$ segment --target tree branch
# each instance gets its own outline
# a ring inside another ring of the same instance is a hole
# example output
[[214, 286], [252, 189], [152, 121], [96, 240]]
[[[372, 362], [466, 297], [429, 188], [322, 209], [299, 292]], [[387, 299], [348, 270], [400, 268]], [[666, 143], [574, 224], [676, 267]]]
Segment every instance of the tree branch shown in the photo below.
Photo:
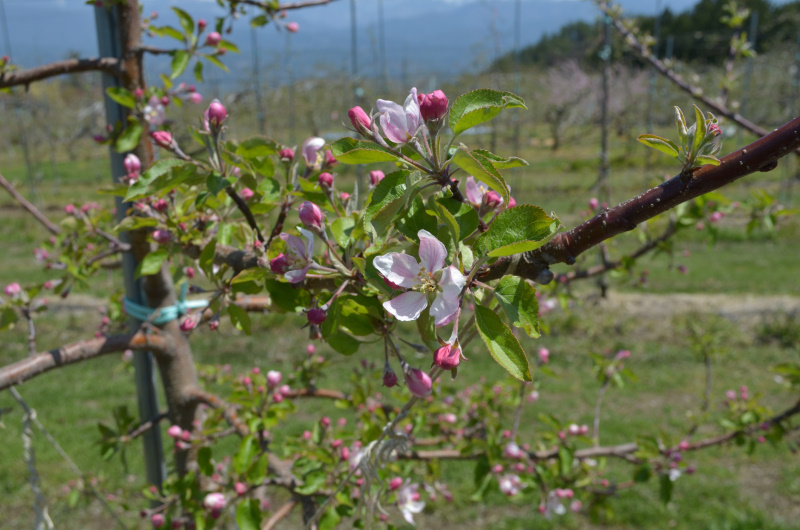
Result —
[[644, 45], [632, 31], [628, 29], [620, 19], [616, 17], [608, 1], [601, 0], [593, 0], [600, 10], [610, 18], [615, 28], [624, 38], [632, 50], [649, 63], [661, 74], [666, 77], [682, 90], [715, 111], [718, 115], [725, 116], [753, 134], [759, 136], [767, 135], [768, 131], [729, 109], [724, 105], [705, 95], [701, 89], [688, 83], [662, 61], [652, 55], [648, 47]]
[[276, 10], [270, 3], [256, 0], [235, 0], [235, 3], [244, 4], [259, 7], [270, 12], [276, 12], [292, 10], [328, 4], [335, 0], [311, 0], [296, 2], [284, 3], [279, 5]]
[[22, 196], [4, 176], [0, 173], [0, 185], [26, 210], [30, 213], [53, 235], [59, 235], [61, 231], [58, 225], [49, 220], [38, 208]]
[[298, 500], [291, 500], [276, 510], [273, 514], [266, 522], [263, 526], [261, 530], [272, 530], [278, 523], [289, 515], [297, 504], [298, 504]]
[[144, 331], [140, 331], [133, 334], [111, 336], [93, 339], [65, 346], [61, 348], [38, 354], [0, 368], [0, 391], [21, 383], [50, 370], [110, 353], [121, 352], [128, 349], [139, 351], [152, 351], [156, 353], [169, 351], [171, 347], [170, 343], [165, 336]]
[[704, 165], [688, 173], [682, 173], [658, 186], [611, 209], [601, 212], [591, 219], [567, 232], [556, 235], [552, 240], [538, 249], [524, 254], [500, 259], [478, 278], [482, 281], [500, 278], [515, 264], [514, 275], [548, 284], [553, 277], [549, 270], [550, 265], [558, 263], [574, 264], [577, 256], [600, 243], [617, 235], [634, 229], [637, 225], [694, 198], [722, 187], [750, 174], [761, 171], [769, 171], [777, 167], [777, 161], [800, 147], [800, 116], [753, 143], [722, 158], [720, 166]]
[[34, 82], [61, 75], [66, 74], [94, 71], [101, 71], [116, 76], [120, 76], [120, 63], [116, 58], [108, 57], [81, 59], [70, 59], [52, 63], [24, 70], [0, 74], [0, 88], [6, 88], [21, 85], [28, 85]]

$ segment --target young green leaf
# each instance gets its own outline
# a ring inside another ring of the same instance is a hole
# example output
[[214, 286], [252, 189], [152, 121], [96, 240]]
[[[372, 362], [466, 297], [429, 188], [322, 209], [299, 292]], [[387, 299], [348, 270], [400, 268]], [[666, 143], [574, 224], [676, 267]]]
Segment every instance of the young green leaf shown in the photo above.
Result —
[[169, 253], [167, 249], [158, 249], [158, 250], [151, 252], [145, 256], [139, 264], [136, 271], [136, 277], [147, 276], [154, 275], [160, 271], [162, 263], [169, 257]]
[[527, 108], [522, 98], [512, 93], [487, 89], [478, 89], [462, 95], [456, 99], [451, 108], [449, 115], [449, 125], [454, 134], [457, 135], [481, 123], [491, 120], [506, 108]]
[[123, 106], [130, 108], [135, 108], [136, 102], [134, 95], [126, 89], [121, 87], [110, 87], [106, 89], [107, 95], [114, 101]]
[[683, 146], [687, 143], [688, 135], [688, 127], [686, 123], [685, 117], [681, 109], [677, 106], [675, 106], [675, 115], [676, 125], [678, 132], [680, 141]]
[[132, 116], [128, 118], [128, 126], [119, 136], [116, 141], [115, 146], [116, 151], [122, 153], [133, 150], [139, 143], [144, 129], [137, 119]]
[[511, 322], [516, 327], [522, 328], [532, 338], [540, 337], [539, 324], [539, 309], [535, 289], [523, 279], [515, 276], [505, 276], [497, 285], [494, 292], [495, 296]]
[[358, 140], [349, 137], [345, 137], [338, 140], [331, 145], [331, 149], [332, 153], [338, 161], [347, 164], [361, 164], [377, 162], [390, 161], [394, 162], [401, 159], [381, 146], [370, 142]]
[[530, 164], [523, 159], [514, 156], [505, 159], [498, 155], [492, 153], [487, 150], [479, 149], [475, 149], [471, 153], [477, 157], [479, 156], [488, 161], [497, 169], [507, 169], [527, 166]]
[[705, 138], [707, 131], [707, 125], [703, 114], [701, 110], [695, 105], [694, 105], [696, 120], [696, 126], [695, 133], [692, 150], [693, 153], [698, 153], [699, 149]]
[[453, 163], [478, 180], [482, 182], [501, 195], [501, 196], [507, 204], [509, 198], [509, 192], [506, 183], [495, 167], [486, 159], [480, 156], [476, 157], [466, 149], [466, 146], [461, 145], [455, 152], [452, 158]]
[[679, 148], [672, 141], [652, 134], [642, 134], [636, 139], [640, 142], [649, 147], [653, 148], [677, 159], [679, 156]]
[[186, 12], [181, 9], [176, 7], [172, 7], [172, 9], [176, 14], [182, 27], [187, 35], [191, 35], [194, 31], [194, 22], [191, 16]]
[[494, 359], [514, 377], [523, 381], [531, 381], [532, 379], [527, 358], [519, 342], [510, 329], [492, 310], [476, 304], [475, 309], [476, 322], [479, 333]]

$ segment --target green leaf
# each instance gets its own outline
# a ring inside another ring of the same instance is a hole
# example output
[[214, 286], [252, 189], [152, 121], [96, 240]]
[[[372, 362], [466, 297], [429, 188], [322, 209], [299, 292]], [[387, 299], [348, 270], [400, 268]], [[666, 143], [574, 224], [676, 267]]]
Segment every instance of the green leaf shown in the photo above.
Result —
[[251, 320], [247, 312], [240, 307], [230, 303], [227, 308], [232, 324], [238, 329], [242, 331], [247, 335], [251, 335]]
[[220, 47], [224, 47], [227, 51], [239, 54], [240, 53], [240, 49], [232, 42], [228, 40], [221, 40], [219, 45]]
[[135, 216], [124, 218], [114, 229], [115, 233], [132, 230], [145, 227], [154, 227], [158, 225], [158, 220], [151, 217], [142, 217]]
[[136, 118], [130, 116], [128, 119], [128, 126], [118, 137], [115, 144], [116, 151], [122, 153], [135, 149], [139, 144], [143, 131], [143, 127]]
[[174, 79], [181, 75], [186, 70], [191, 56], [186, 50], [176, 50], [172, 52], [171, 71], [170, 77]]
[[308, 291], [304, 289], [295, 287], [291, 284], [274, 280], [266, 280], [266, 287], [269, 293], [272, 303], [279, 308], [288, 312], [296, 312], [301, 310], [310, 304], [310, 295]]
[[373, 191], [369, 206], [365, 209], [364, 222], [365, 231], [374, 228], [373, 237], [383, 234], [396, 216], [404, 206], [407, 192], [406, 179], [409, 174], [409, 171], [398, 171], [388, 174], [376, 187]]
[[170, 26], [162, 26], [164, 27], [152, 28], [152, 30], [156, 35], [161, 36], [168, 36], [180, 42], [185, 43], [185, 37], [183, 33], [174, 28]]
[[0, 314], [0, 331], [4, 331], [8, 329], [12, 329], [17, 321], [18, 317], [16, 312], [13, 307], [6, 305]]
[[652, 134], [642, 134], [636, 139], [640, 142], [649, 147], [653, 148], [677, 159], [679, 156], [679, 147], [669, 140]]
[[247, 160], [248, 160], [258, 157], [268, 156], [278, 153], [278, 147], [275, 141], [265, 138], [256, 137], [242, 141], [236, 149], [236, 154]]
[[396, 224], [396, 228], [404, 235], [410, 239], [417, 239], [419, 230], [426, 230], [431, 233], [435, 233], [437, 226], [437, 219], [426, 212], [424, 201], [417, 195], [411, 202], [406, 214], [401, 217]]
[[491, 257], [502, 257], [532, 250], [541, 246], [557, 233], [560, 223], [555, 219], [547, 215], [541, 208], [531, 205], [520, 205], [500, 213], [490, 227], [488, 231], [479, 237], [474, 247], [479, 252], [486, 254]]
[[449, 125], [455, 136], [470, 128], [490, 120], [497, 116], [500, 112], [507, 108], [527, 108], [521, 98], [509, 92], [505, 92], [488, 89], [479, 89], [464, 94], [456, 99], [452, 106], [449, 116]]
[[210, 447], [203, 447], [199, 450], [197, 459], [199, 468], [201, 473], [209, 477], [214, 474], [214, 466], [211, 460], [212, 455], [212, 451]]
[[140, 263], [138, 264], [136, 272], [136, 278], [144, 276], [154, 275], [160, 271], [162, 263], [169, 257], [169, 253], [167, 249], [159, 249], [146, 255]]
[[[156, 193], [153, 187], [154, 182], [161, 177], [168, 174], [175, 168], [189, 165], [190, 166], [195, 166], [189, 162], [186, 162], [176, 158], [166, 158], [158, 161], [146, 171], [141, 176], [136, 182], [129, 187], [124, 199], [125, 203], [136, 198]], [[173, 188], [177, 183], [171, 183]]]
[[569, 476], [572, 471], [574, 456], [573, 450], [565, 446], [561, 446], [558, 451], [560, 467], [559, 471], [561, 476]]
[[340, 162], [347, 164], [361, 164], [390, 161], [395, 162], [401, 159], [383, 147], [371, 142], [357, 140], [349, 137], [345, 137], [338, 140], [331, 145], [331, 151], [335, 158]]
[[223, 71], [228, 72], [229, 70], [227, 66], [219, 60], [216, 56], [212, 55], [205, 54], [201, 54], [203, 57], [211, 63], [223, 70]]
[[467, 150], [466, 146], [462, 145], [455, 152], [452, 159], [453, 163], [478, 180], [482, 182], [501, 195], [507, 204], [510, 196], [506, 183], [498, 171], [488, 160], [481, 157], [476, 157]]
[[682, 111], [679, 107], [675, 106], [675, 114], [676, 126], [679, 134], [679, 138], [682, 145], [684, 145], [687, 143], [688, 135], [688, 128], [686, 122], [685, 117]]
[[540, 337], [539, 324], [539, 309], [535, 289], [523, 279], [515, 276], [506, 276], [496, 285], [494, 293], [513, 326], [524, 329], [528, 336], [535, 338]]
[[217, 241], [213, 238], [203, 249], [198, 260], [198, 264], [201, 270], [205, 273], [208, 278], [213, 277], [213, 266]]
[[505, 159], [486, 150], [480, 149], [476, 149], [471, 152], [475, 157], [479, 156], [487, 160], [497, 169], [507, 169], [527, 166], [530, 164], [523, 159], [516, 157], [510, 157]]
[[235, 473], [240, 474], [244, 473], [248, 469], [252, 462], [254, 457], [257, 453], [258, 449], [258, 443], [253, 435], [248, 435], [241, 441], [239, 449], [233, 459]]
[[199, 82], [201, 83], [204, 81], [203, 74], [203, 65], [205, 64], [200, 61], [196, 61], [193, 71], [195, 79]]
[[671, 499], [672, 495], [673, 487], [673, 483], [668, 474], [661, 474], [659, 483], [660, 481], [659, 495], [660, 499], [665, 505], [669, 503]]
[[254, 499], [247, 499], [240, 502], [236, 510], [236, 522], [239, 530], [259, 530], [261, 527], [261, 522], [262, 518], [258, 500]]
[[647, 481], [651, 478], [652, 474], [652, 467], [650, 463], [646, 463], [640, 465], [635, 469], [633, 477], [634, 482], [638, 483], [642, 483]]
[[698, 155], [695, 159], [696, 163], [701, 165], [705, 164], [709, 164], [717, 166], [721, 164], [721, 161], [717, 157], [710, 155]]
[[334, 507], [331, 507], [323, 514], [319, 521], [318, 530], [332, 530], [338, 526], [341, 521], [341, 517]]
[[341, 248], [346, 248], [351, 241], [350, 237], [355, 227], [356, 219], [351, 216], [349, 217], [342, 217], [336, 218], [330, 226], [331, 232], [334, 238]]
[[707, 125], [705, 119], [701, 110], [695, 105], [694, 105], [696, 121], [696, 127], [692, 151], [694, 153], [698, 153], [700, 147], [703, 142], [707, 133]]
[[106, 89], [107, 95], [114, 101], [119, 104], [132, 109], [136, 107], [136, 100], [133, 94], [127, 89], [120, 87], [110, 87]]
[[436, 199], [436, 202], [449, 212], [453, 217], [458, 225], [459, 231], [459, 242], [472, 234], [477, 228], [479, 224], [479, 220], [478, 215], [474, 208], [469, 205], [448, 197]]
[[480, 305], [475, 305], [475, 312], [477, 328], [482, 339], [487, 346], [493, 358], [514, 377], [523, 381], [531, 381], [532, 379], [527, 358], [519, 342], [513, 334], [511, 330], [492, 310]]
[[191, 16], [186, 12], [176, 7], [172, 7], [172, 10], [177, 14], [180, 23], [186, 34], [189, 35], [194, 32], [194, 22]]

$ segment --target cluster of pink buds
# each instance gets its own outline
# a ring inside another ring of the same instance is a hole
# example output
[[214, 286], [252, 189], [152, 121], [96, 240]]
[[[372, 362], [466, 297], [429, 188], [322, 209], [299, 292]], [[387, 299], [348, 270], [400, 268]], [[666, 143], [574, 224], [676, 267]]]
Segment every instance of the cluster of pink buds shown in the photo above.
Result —
[[141, 161], [135, 154], [131, 153], [125, 157], [123, 161], [123, 165], [125, 169], [126, 173], [125, 179], [128, 184], [132, 184], [133, 182], [137, 181], [139, 177], [139, 173], [141, 169]]

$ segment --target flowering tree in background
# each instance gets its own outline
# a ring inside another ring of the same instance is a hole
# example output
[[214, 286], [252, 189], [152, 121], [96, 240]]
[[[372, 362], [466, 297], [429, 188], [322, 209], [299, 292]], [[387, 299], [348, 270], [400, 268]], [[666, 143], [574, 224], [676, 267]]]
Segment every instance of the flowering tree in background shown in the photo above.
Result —
[[[697, 440], [661, 438], [611, 446], [600, 445], [599, 406], [593, 427], [553, 419], [537, 440], [520, 440], [517, 425], [504, 425], [496, 411], [517, 409], [539, 395], [528, 383], [551, 354], [539, 348], [532, 364], [518, 336], [540, 337], [540, 316], [554, 303], [538, 293], [532, 282], [550, 284], [553, 264], [574, 264], [580, 254], [661, 214], [752, 173], [773, 169], [779, 159], [800, 149], [800, 117], [745, 147], [721, 157], [718, 118], [695, 107], [693, 124], [676, 108], [677, 138], [642, 135], [640, 141], [678, 160], [675, 177], [617, 206], [599, 209], [589, 220], [569, 230], [539, 206], [517, 203], [502, 174], [528, 162], [464, 144], [464, 133], [507, 111], [524, 111], [526, 102], [509, 92], [481, 88], [453, 98], [438, 90], [424, 95], [412, 87], [402, 104], [379, 98], [370, 113], [358, 106], [348, 111], [352, 135], [328, 145], [323, 138], [309, 137], [299, 149], [261, 136], [235, 141], [227, 125], [230, 109], [214, 100], [187, 130], [199, 149], [178, 143], [177, 126], [168, 120], [169, 102], [199, 100], [194, 89], [171, 82], [190, 67], [200, 80], [205, 63], [223, 67], [222, 57], [236, 46], [221, 37], [234, 15], [256, 8], [255, 25], [274, 23], [293, 33], [300, 28], [280, 17], [283, 10], [314, 5], [241, 0], [224, 3], [229, 12], [212, 27], [177, 8], [181, 28], [155, 26], [154, 16], [141, 21], [137, 2], [107, 1], [102, 8], [116, 10], [124, 28], [122, 55], [17, 71], [6, 57], [0, 65], [0, 87], [24, 85], [67, 71], [101, 70], [118, 76], [124, 86], [107, 90], [107, 96], [129, 110], [125, 122], [110, 123], [104, 141], [126, 157], [113, 192], [124, 200], [122, 221], [93, 203], [66, 207], [62, 222], [53, 224], [5, 182], [5, 186], [53, 234], [42, 253], [55, 277], [39, 285], [8, 284], [1, 309], [4, 327], [20, 319], [30, 325], [30, 356], [0, 370], [0, 391], [56, 368], [118, 351], [152, 351], [158, 366], [169, 410], [161, 418], [123, 419], [103, 430], [102, 451], [112, 453], [164, 420], [173, 443], [174, 471], [163, 484], [146, 485], [138, 510], [155, 526], [208, 528], [235, 520], [240, 528], [272, 527], [298, 506], [307, 527], [366, 526], [398, 515], [411, 524], [430, 499], [452, 495], [430, 462], [451, 458], [475, 459], [478, 494], [495, 487], [508, 496], [527, 495], [544, 516], [589, 510], [615, 491], [595, 462], [602, 457], [620, 457], [636, 465], [637, 482], [656, 475], [667, 499], [677, 474], [693, 471], [681, 454], [735, 440], [780, 439], [800, 404], [772, 415], [743, 389], [730, 396], [729, 430], [718, 437]], [[50, 289], [64, 296], [87, 282], [105, 258], [121, 253], [134, 254], [147, 296], [147, 306], [128, 300], [118, 304], [98, 337], [58, 348], [58, 355], [38, 353], [33, 324], [42, 294]], [[312, 344], [290, 377], [275, 370], [233, 374], [221, 367], [197, 370], [189, 342], [194, 335], [216, 331], [223, 316], [245, 333], [252, 332], [249, 312], [268, 309], [296, 314], [296, 325], [307, 327]], [[356, 426], [321, 418], [299, 438], [276, 447], [272, 439], [298, 407], [299, 398], [333, 399], [356, 412]], [[344, 388], [320, 389], [314, 384], [329, 362], [315, 357], [314, 341], [323, 341], [343, 356], [362, 351], [383, 367], [382, 381], [365, 365]], [[519, 384], [520, 393], [487, 384], [459, 386], [465, 348], [475, 339]], [[371, 171], [369, 188], [344, 193], [337, 184], [337, 165], [393, 164], [393, 172]], [[594, 357], [594, 370], [604, 390], [632, 375], [624, 367], [629, 350]], [[160, 86], [145, 86], [141, 62], [148, 53], [172, 55], [171, 71]], [[141, 45], [142, 28], [182, 43], [171, 51]], [[400, 408], [381, 406], [374, 396], [380, 388], [393, 389], [406, 400]], [[558, 276], [567, 282], [621, 266], [610, 262]], [[265, 501], [273, 488], [288, 490], [292, 499], [274, 511]], [[648, 241], [629, 256], [634, 260], [677, 231], [672, 223], [666, 233]], [[414, 367], [408, 352], [425, 352], [431, 363]], [[136, 329], [125, 329], [125, 313], [145, 322]], [[238, 436], [235, 450], [225, 450], [220, 441]], [[436, 448], [420, 449], [414, 441], [426, 438]], [[187, 303], [186, 291], [201, 294]]]

